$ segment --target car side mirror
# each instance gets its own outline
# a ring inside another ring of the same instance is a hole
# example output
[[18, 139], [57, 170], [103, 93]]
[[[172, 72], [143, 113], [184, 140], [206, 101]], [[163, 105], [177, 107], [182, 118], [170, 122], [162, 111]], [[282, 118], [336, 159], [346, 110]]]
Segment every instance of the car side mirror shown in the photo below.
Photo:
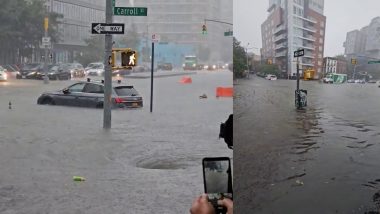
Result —
[[70, 92], [68, 88], [65, 88], [61, 91], [65, 94], [69, 94]]

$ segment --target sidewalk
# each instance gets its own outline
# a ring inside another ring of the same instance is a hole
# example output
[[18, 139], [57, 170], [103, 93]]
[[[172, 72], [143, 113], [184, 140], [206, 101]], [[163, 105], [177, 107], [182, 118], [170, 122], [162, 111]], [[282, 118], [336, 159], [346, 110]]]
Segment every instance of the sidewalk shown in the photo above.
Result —
[[[197, 72], [195, 71], [158, 71], [154, 72], [154, 78], [166, 77], [177, 76], [190, 75], [197, 74]], [[124, 78], [139, 79], [143, 79], [150, 78], [151, 76], [151, 72], [143, 72], [141, 73], [133, 73], [124, 77]]]

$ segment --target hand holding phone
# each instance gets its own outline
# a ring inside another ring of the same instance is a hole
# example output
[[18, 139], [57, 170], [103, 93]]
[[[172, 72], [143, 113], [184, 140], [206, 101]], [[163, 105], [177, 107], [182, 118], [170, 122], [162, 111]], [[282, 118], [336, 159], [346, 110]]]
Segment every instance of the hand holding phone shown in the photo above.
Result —
[[203, 173], [205, 193], [208, 195], [209, 201], [215, 207], [216, 214], [225, 214], [227, 211], [226, 207], [218, 205], [218, 200], [223, 200], [224, 198], [228, 198], [232, 200], [232, 181], [230, 159], [227, 157], [218, 157], [214, 158], [204, 158], [202, 162], [203, 168]]

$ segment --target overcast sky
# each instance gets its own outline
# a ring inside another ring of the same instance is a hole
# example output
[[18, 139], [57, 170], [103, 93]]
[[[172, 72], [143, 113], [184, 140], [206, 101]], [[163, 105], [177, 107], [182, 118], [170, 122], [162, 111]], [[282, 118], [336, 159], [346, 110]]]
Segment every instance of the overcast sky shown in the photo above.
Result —
[[[343, 43], [346, 37], [346, 33], [352, 30], [359, 29], [369, 24], [374, 17], [380, 16], [380, 0], [325, 0], [324, 14], [326, 17], [325, 49], [324, 56], [333, 56], [344, 53]], [[240, 42], [241, 40], [243, 46], [246, 46], [248, 42], [250, 43], [249, 47], [254, 47], [261, 48], [261, 25], [268, 15], [267, 11], [269, 3], [269, 0], [233, 0], [234, 2], [233, 18], [234, 24], [234, 35]], [[255, 53], [259, 54], [258, 49], [252, 49]]]

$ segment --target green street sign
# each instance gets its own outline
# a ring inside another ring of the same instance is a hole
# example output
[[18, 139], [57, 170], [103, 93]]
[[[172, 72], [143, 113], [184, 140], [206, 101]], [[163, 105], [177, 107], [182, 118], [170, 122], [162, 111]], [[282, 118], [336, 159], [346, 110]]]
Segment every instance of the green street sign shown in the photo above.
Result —
[[368, 64], [375, 64], [380, 63], [380, 60], [376, 60], [378, 61], [368, 61]]
[[113, 9], [114, 15], [121, 16], [147, 16], [147, 8], [137, 7], [114, 7], [114, 11]]
[[228, 32], [224, 32], [224, 36], [233, 36], [233, 31], [226, 31]]

